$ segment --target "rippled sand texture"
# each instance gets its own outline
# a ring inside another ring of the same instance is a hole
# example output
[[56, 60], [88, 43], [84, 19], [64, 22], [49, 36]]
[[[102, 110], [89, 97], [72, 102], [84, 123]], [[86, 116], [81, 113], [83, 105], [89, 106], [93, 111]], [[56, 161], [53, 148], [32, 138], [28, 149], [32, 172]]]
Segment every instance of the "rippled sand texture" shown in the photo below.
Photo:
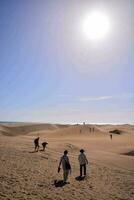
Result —
[[[1, 124], [0, 127], [0, 200], [42, 200], [46, 199], [69, 200], [86, 200], [134, 200], [134, 159], [133, 155], [134, 147], [134, 126], [126, 125], [119, 126], [105, 125], [101, 126], [97, 125], [73, 125], [75, 126], [67, 125], [35, 124]], [[72, 172], [69, 178], [70, 184], [63, 185], [62, 180], [62, 170], [57, 174], [57, 169], [60, 157], [66, 148], [69, 152], [69, 156], [72, 167]], [[87, 177], [84, 179], [79, 179], [79, 172], [78, 155], [81, 148], [85, 149], [89, 163], [87, 167]], [[48, 141], [48, 145], [45, 152], [41, 151], [42, 149], [41, 144], [39, 152], [34, 152], [33, 139], [39, 135], [40, 137], [40, 144], [44, 141]], [[111, 140], [109, 136], [109, 130], [118, 129], [122, 131], [120, 135], [113, 134], [113, 139]]]

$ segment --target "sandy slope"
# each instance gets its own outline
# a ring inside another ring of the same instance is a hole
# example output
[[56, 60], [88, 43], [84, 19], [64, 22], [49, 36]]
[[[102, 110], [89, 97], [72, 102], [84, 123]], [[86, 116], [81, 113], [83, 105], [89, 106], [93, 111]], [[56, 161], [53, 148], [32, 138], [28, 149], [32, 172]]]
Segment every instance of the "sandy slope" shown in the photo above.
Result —
[[[118, 127], [118, 128], [126, 131], [121, 135], [114, 135], [112, 142], [109, 137], [108, 131], [116, 128], [109, 125], [109, 127], [101, 126], [94, 126], [95, 130], [94, 132], [90, 132], [90, 128], [94, 128], [92, 125], [80, 126], [65, 126], [45, 124], [26, 124], [4, 125], [0, 125], [0, 133], [1, 131], [0, 140], [0, 200], [16, 200], [20, 199], [22, 200], [26, 199], [33, 200], [54, 199], [71, 200], [75, 199], [104, 200], [134, 200], [134, 157], [132, 156], [123, 155], [123, 153], [134, 150], [134, 143], [133, 126]], [[64, 186], [59, 183], [62, 178], [62, 170], [58, 175], [57, 170], [59, 159], [64, 149], [68, 149], [69, 153], [69, 157], [72, 165], [72, 173], [69, 179], [70, 183]], [[87, 170], [88, 174], [85, 180], [78, 181], [79, 169], [77, 158], [80, 147], [85, 148], [89, 163]], [[45, 152], [40, 151], [36, 153], [33, 152], [33, 140], [38, 134], [40, 137], [40, 143], [47, 140], [49, 144]]]

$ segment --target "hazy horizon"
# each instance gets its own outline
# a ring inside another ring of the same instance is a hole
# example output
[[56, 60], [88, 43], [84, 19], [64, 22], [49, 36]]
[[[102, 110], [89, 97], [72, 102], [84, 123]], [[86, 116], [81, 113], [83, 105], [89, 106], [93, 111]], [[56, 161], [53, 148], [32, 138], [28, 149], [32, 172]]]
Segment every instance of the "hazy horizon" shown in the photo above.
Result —
[[[54, 125], [52, 124], [67, 125], [78, 125], [76, 124], [81, 125], [83, 125], [83, 122], [74, 123], [72, 122], [65, 123], [57, 122], [46, 122], [40, 121], [42, 122], [38, 121], [37, 122], [35, 121], [0, 121], [0, 124], [11, 124], [9, 123], [14, 124], [50, 124]], [[132, 126], [131, 125], [133, 126], [134, 124], [129, 123], [131, 124], [119, 123], [91, 123], [87, 122], [86, 124], [84, 121], [85, 125], [116, 125], [114, 126], [118, 125], [116, 126], [121, 125], [128, 125]]]

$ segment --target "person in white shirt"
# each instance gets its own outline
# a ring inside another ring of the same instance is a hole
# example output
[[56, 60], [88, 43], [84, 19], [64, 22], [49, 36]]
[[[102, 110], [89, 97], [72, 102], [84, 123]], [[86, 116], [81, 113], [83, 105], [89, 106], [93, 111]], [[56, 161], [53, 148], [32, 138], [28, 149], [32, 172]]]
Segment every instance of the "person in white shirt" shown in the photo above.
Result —
[[67, 157], [68, 151], [66, 150], [65, 149], [64, 154], [61, 158], [59, 164], [58, 171], [61, 171], [59, 170], [62, 163], [63, 173], [63, 182], [66, 183], [68, 178], [69, 172], [70, 171], [71, 173], [71, 167], [68, 156]]
[[83, 172], [82, 174], [84, 168], [84, 176], [86, 176], [86, 166], [88, 163], [88, 161], [85, 154], [84, 155], [84, 151], [82, 148], [80, 151], [80, 155], [78, 157], [79, 162], [80, 166], [80, 177], [82, 177]]

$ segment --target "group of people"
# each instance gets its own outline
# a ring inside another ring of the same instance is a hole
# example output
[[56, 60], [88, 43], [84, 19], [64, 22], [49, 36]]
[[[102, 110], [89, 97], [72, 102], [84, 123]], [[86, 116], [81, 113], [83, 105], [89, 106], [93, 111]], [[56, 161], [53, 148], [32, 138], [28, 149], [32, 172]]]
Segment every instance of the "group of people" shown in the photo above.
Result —
[[[69, 151], [65, 150], [63, 155], [60, 160], [58, 168], [58, 172], [59, 172], [61, 168], [60, 168], [62, 164], [63, 174], [63, 183], [67, 183], [67, 178], [68, 180], [69, 171], [71, 174], [71, 166], [68, 155], [67, 156], [68, 152]], [[81, 148], [80, 153], [78, 157], [78, 159], [80, 167], [80, 178], [85, 177], [86, 175], [86, 166], [88, 163], [88, 161], [85, 154], [83, 148], [82, 150]]]
[[[63, 155], [60, 159], [60, 160], [58, 168], [58, 173], [60, 172], [61, 166], [62, 164], [63, 174], [63, 183], [67, 183], [67, 181], [69, 173], [71, 174], [71, 166], [68, 155], [68, 151], [66, 150], [65, 150]], [[85, 177], [86, 175], [86, 166], [88, 163], [88, 161], [84, 152], [84, 149], [82, 149], [81, 148], [80, 153], [78, 157], [79, 164], [80, 166], [80, 178]], [[34, 139], [34, 147], [36, 152], [38, 152], [40, 146], [39, 145], [39, 141], [40, 137], [38, 137]], [[43, 148], [42, 151], [45, 151], [45, 149], [48, 143], [47, 142], [43, 142], [42, 145]]]
[[[90, 134], [91, 132], [95, 132], [95, 128], [93, 127], [94, 128], [90, 127], [89, 130]], [[81, 132], [85, 130], [81, 129], [80, 129], [80, 133], [83, 133]], [[87, 130], [87, 129], [86, 128], [86, 130]]]
[[[34, 146], [36, 152], [38, 152], [40, 146], [39, 145], [39, 139], [41, 138], [38, 137], [34, 139], [34, 144], [35, 148]], [[48, 143], [47, 142], [43, 142], [42, 145], [43, 148], [42, 151], [45, 151], [45, 149]]]

